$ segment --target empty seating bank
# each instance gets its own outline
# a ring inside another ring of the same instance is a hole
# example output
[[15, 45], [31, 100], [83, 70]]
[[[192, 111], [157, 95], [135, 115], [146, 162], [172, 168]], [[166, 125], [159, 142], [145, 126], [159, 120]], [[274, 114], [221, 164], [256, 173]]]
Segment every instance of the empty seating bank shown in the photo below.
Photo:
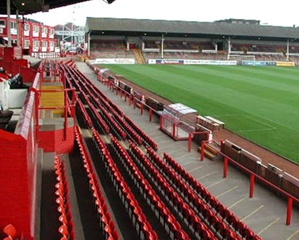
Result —
[[[234, 239], [260, 239], [246, 225], [239, 220], [214, 198], [194, 179], [189, 175], [185, 176], [187, 181], [199, 184], [201, 191], [196, 193], [190, 185], [181, 181], [177, 176], [185, 172], [177, 166], [171, 167], [163, 162], [155, 153], [158, 146], [116, 106], [105, 96], [87, 79], [80, 75], [77, 70], [63, 65], [67, 73], [67, 84], [76, 88], [79, 94], [78, 116], [78, 120], [82, 127], [87, 126], [91, 132], [101, 160], [106, 168], [115, 189], [125, 208], [140, 239], [157, 239], [165, 234], [171, 239], [213, 239], [217, 238]], [[93, 161], [87, 154], [88, 150], [84, 150], [84, 142], [78, 129], [77, 131], [78, 145], [83, 157], [83, 161]], [[144, 210], [135, 199], [145, 199], [140, 203], [143, 207], [146, 202], [152, 210], [151, 216], [155, 216], [156, 220], [147, 220]], [[87, 162], [84, 164], [89, 176], [96, 175], [96, 171], [87, 166], [93, 166]], [[135, 187], [127, 185], [127, 182], [134, 183]], [[166, 153], [166, 159], [172, 159]], [[106, 124], [95, 124], [99, 121]], [[91, 179], [102, 178], [98, 176]], [[141, 149], [147, 149], [146, 153]], [[222, 211], [223, 216], [218, 214]], [[231, 222], [226, 223], [229, 218]], [[106, 136], [104, 141], [103, 136]]]

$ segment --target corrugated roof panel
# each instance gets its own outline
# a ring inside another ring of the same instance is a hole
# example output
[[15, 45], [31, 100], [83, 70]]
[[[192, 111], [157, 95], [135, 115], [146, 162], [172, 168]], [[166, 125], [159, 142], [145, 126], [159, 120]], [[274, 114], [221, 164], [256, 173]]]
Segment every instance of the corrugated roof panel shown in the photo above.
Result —
[[88, 27], [89, 31], [111, 31], [134, 32], [161, 33], [191, 34], [210, 35], [220, 35], [233, 37], [252, 36], [250, 37], [273, 38], [292, 39], [299, 38], [299, 28], [274, 26], [265, 25], [243, 24], [234, 23], [212, 22], [179, 21], [159, 20], [133, 19], [103, 18], [89, 18], [88, 16], [86, 24]]

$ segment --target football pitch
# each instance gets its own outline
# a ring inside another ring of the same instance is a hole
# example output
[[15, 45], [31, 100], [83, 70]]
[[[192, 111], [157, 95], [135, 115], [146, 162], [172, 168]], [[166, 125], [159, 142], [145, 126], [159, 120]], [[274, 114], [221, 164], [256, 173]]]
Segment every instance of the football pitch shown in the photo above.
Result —
[[294, 161], [299, 163], [299, 68], [293, 67], [274, 67], [230, 66], [190, 65], [104, 65], [115, 73], [123, 76], [133, 82], [175, 103], [182, 103], [197, 110], [200, 115], [209, 115], [225, 122], [225, 128], [230, 130], [268, 149]]

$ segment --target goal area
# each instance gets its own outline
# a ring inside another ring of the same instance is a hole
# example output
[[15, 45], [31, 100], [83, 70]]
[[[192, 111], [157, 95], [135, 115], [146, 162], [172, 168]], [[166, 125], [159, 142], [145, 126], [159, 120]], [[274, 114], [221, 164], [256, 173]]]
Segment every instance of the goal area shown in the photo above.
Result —
[[242, 61], [251, 61], [255, 62], [255, 55], [229, 55], [228, 58], [228, 60], [237, 61], [237, 64], [240, 65], [242, 64]]

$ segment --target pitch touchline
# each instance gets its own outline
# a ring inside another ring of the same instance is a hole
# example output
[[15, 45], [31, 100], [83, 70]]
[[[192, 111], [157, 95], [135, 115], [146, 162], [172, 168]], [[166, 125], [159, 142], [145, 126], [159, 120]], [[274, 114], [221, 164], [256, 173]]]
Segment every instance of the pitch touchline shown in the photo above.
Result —
[[273, 130], [276, 129], [276, 128], [269, 124], [263, 123], [265, 122], [260, 121], [248, 116], [244, 115], [241, 115], [244, 117], [252, 120], [257, 122], [261, 124], [270, 127], [268, 128], [273, 128]]
[[249, 119], [258, 123], [262, 125], [266, 126], [266, 128], [253, 129], [245, 130], [238, 130], [238, 132], [257, 131], [262, 130], [260, 131], [272, 130], [276, 130], [277, 128], [269, 124], [263, 122], [259, 120], [253, 118], [249, 116], [242, 114], [223, 114], [221, 115], [216, 115], [216, 117], [227, 116], [241, 116], [245, 118]]
[[272, 131], [278, 129], [276, 128], [262, 128], [258, 129], [254, 129], [242, 130], [237, 130], [237, 132], [248, 132], [263, 131]]

